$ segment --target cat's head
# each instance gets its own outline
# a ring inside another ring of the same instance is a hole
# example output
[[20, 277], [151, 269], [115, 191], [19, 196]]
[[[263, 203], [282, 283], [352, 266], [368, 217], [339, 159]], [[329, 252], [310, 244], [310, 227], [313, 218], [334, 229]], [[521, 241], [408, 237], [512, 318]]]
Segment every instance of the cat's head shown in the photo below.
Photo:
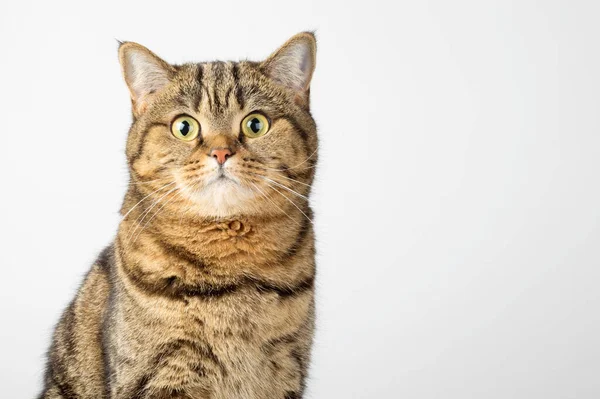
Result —
[[131, 176], [130, 194], [149, 204], [169, 207], [171, 211], [196, 214], [204, 217], [227, 218], [232, 216], [277, 213], [293, 205], [301, 209], [306, 207], [306, 199], [313, 179], [317, 146], [316, 127], [309, 111], [309, 86], [315, 66], [316, 45], [313, 33], [302, 33], [293, 37], [263, 62], [214, 62], [171, 65], [141, 45], [130, 42], [120, 44], [119, 55], [124, 77], [131, 94], [134, 121], [129, 133], [126, 152]]

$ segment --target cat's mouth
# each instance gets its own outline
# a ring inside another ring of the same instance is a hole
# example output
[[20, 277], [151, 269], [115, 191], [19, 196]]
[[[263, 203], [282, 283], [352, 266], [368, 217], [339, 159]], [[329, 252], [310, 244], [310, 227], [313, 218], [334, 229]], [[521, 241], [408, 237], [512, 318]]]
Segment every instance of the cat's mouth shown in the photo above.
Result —
[[239, 181], [233, 176], [223, 168], [219, 168], [215, 173], [213, 177], [205, 184], [209, 185], [223, 183], [232, 183], [239, 184]]

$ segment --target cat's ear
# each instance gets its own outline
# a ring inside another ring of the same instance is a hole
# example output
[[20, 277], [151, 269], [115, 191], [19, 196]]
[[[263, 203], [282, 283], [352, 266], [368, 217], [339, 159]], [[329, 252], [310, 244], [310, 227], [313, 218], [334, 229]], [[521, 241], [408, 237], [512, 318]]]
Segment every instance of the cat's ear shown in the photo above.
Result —
[[295, 91], [303, 97], [308, 95], [311, 80], [316, 64], [316, 40], [314, 34], [309, 32], [303, 32], [292, 37], [260, 65], [267, 75], [277, 82]]
[[119, 58], [124, 78], [130, 92], [134, 115], [139, 115], [144, 112], [153, 94], [161, 89], [169, 83], [175, 71], [173, 67], [143, 46], [132, 42], [122, 42], [119, 47]]

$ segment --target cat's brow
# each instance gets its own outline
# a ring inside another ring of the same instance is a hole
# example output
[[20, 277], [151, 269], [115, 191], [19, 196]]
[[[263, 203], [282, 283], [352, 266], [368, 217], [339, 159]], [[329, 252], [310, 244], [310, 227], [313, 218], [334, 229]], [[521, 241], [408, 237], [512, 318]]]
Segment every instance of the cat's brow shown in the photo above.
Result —
[[239, 74], [239, 65], [235, 62], [232, 67], [232, 71], [233, 81], [235, 89], [235, 96], [240, 109], [243, 109], [245, 104], [243, 89], [240, 83]]
[[197, 63], [196, 80], [196, 84], [197, 82], [195, 94], [193, 102], [194, 104], [194, 108], [196, 111], [199, 110], [202, 99], [202, 85], [204, 65], [200, 63], [198, 65]]

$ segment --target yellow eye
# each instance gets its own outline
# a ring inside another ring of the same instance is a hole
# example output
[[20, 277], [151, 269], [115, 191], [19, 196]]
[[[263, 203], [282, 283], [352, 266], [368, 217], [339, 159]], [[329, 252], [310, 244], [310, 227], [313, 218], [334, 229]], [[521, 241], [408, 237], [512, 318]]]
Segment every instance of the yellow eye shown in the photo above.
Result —
[[174, 120], [171, 126], [171, 131], [174, 136], [179, 139], [185, 141], [189, 141], [193, 140], [197, 138], [200, 132], [200, 126], [198, 122], [193, 118], [186, 115], [182, 115]]
[[250, 138], [254, 138], [259, 137], [267, 133], [269, 129], [270, 125], [268, 118], [264, 115], [259, 113], [251, 113], [243, 119], [241, 127], [242, 131], [246, 136]]

